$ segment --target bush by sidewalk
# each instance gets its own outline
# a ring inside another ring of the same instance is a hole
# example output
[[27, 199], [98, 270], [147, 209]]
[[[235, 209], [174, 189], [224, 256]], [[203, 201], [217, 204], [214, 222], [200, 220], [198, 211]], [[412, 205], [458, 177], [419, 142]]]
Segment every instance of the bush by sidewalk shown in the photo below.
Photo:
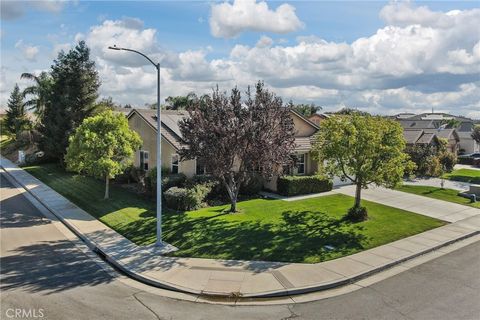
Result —
[[279, 194], [286, 196], [290, 196], [306, 194], [326, 192], [332, 190], [333, 185], [332, 181], [326, 178], [321, 176], [316, 175], [314, 176], [289, 176], [279, 177], [277, 181], [277, 190]]

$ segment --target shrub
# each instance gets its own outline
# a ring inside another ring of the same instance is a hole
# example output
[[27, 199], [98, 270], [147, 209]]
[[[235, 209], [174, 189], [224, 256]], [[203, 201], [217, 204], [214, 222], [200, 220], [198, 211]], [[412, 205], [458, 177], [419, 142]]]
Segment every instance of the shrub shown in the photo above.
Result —
[[[162, 171], [162, 190], [167, 190], [173, 187], [183, 187], [186, 180], [187, 179], [185, 175], [181, 173], [177, 174], [171, 174], [163, 175], [163, 168]], [[152, 169], [148, 171], [145, 184], [146, 182], [147, 189], [150, 194], [154, 195], [156, 194], [157, 176], [157, 172], [156, 168], [152, 168]]]
[[425, 175], [429, 176], [436, 177], [440, 176], [442, 173], [442, 166], [438, 157], [434, 156], [431, 156], [426, 159], [425, 164], [426, 172], [425, 170]]
[[165, 201], [167, 206], [172, 209], [181, 211], [194, 210], [200, 208], [206, 196], [212, 189], [207, 185], [200, 184], [190, 188], [183, 188], [173, 187], [164, 192]]
[[326, 178], [321, 176], [316, 175], [314, 176], [287, 176], [279, 177], [277, 181], [277, 192], [282, 195], [291, 196], [303, 194], [316, 193], [324, 192], [332, 190], [333, 185], [332, 181]]
[[139, 182], [132, 177], [137, 176], [133, 172], [138, 169], [132, 164], [125, 168], [125, 170], [120, 174], [115, 177], [114, 182], [117, 183], [122, 184], [129, 183], [133, 180]]
[[185, 185], [186, 188], [193, 188], [198, 185], [202, 185], [206, 186], [210, 188], [209, 192], [204, 196], [209, 199], [222, 198], [226, 196], [226, 192], [222, 184], [214, 177], [210, 175], [196, 175], [186, 180]]
[[457, 158], [455, 154], [447, 151], [442, 153], [439, 156], [439, 160], [445, 171], [450, 172], [452, 171], [454, 167], [457, 162]]
[[261, 191], [263, 189], [264, 181], [264, 180], [260, 175], [256, 174], [249, 177], [246, 182], [242, 185], [241, 186], [240, 190], [240, 194], [245, 195], [254, 195]]
[[367, 220], [368, 216], [366, 207], [365, 207], [359, 206], [361, 207], [353, 207], [349, 209], [347, 214], [346, 214], [345, 218], [353, 222], [359, 222]]

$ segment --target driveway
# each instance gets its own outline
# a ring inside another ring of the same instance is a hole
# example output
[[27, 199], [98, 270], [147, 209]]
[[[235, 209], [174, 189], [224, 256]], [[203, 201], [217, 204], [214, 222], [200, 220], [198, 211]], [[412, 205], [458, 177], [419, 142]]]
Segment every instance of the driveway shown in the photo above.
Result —
[[[473, 216], [480, 215], [480, 209], [435, 199], [385, 188], [372, 186], [368, 189], [362, 191], [362, 199], [413, 212], [450, 222], [454, 222], [468, 218]], [[351, 196], [355, 196], [355, 186], [349, 185], [334, 190], [337, 192]]]

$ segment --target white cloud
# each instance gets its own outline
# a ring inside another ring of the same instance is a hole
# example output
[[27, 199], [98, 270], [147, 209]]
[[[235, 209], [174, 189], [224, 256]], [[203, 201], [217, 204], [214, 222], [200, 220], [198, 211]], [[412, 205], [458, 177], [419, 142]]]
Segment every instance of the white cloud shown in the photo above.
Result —
[[210, 22], [210, 27], [212, 35], [216, 37], [233, 38], [245, 31], [270, 32], [284, 34], [302, 29], [304, 25], [296, 15], [294, 7], [288, 4], [283, 4], [279, 6], [274, 11], [269, 8], [267, 3], [262, 1], [257, 3], [256, 0], [236, 0], [231, 4], [227, 2], [216, 4], [212, 4]]
[[273, 44], [273, 40], [271, 38], [266, 36], [262, 36], [258, 41], [256, 45], [256, 46], [260, 48], [269, 47]]
[[30, 9], [54, 13], [60, 12], [68, 1], [46, 0], [22, 1], [5, 0], [0, 2], [0, 15], [2, 20], [15, 20], [24, 16], [25, 12]]
[[22, 53], [25, 59], [31, 62], [37, 61], [36, 60], [37, 56], [39, 52], [39, 48], [37, 46], [33, 46], [25, 44], [22, 40], [18, 40], [15, 45], [15, 48], [19, 49]]
[[[297, 37], [295, 42], [276, 41], [264, 35], [260, 37], [255, 45], [235, 44], [228, 56], [211, 58], [212, 49], [207, 46], [200, 50], [192, 49], [177, 53], [167, 51], [158, 45], [156, 29], [145, 27], [142, 21], [137, 19], [107, 20], [76, 36], [75, 40], [85, 39], [91, 50], [92, 57], [96, 62], [102, 82], [101, 91], [102, 96], [112, 96], [115, 101], [139, 106], [156, 101], [156, 73], [146, 60], [132, 53], [107, 50], [107, 46], [115, 44], [139, 50], [162, 63], [161, 77], [162, 99], [170, 95], [182, 95], [192, 91], [198, 94], [209, 93], [217, 83], [222, 90], [228, 90], [237, 85], [243, 89], [259, 80], [264, 80], [267, 86], [287, 101], [291, 99], [297, 102], [312, 102], [325, 107], [325, 110], [335, 110], [344, 106], [357, 107], [373, 113], [392, 114], [405, 111], [418, 112], [432, 110], [444, 111], [480, 118], [480, 35], [473, 31], [480, 20], [480, 11], [475, 9], [445, 13], [431, 11], [427, 8], [420, 10], [410, 5], [400, 8], [398, 13], [389, 9], [382, 10], [382, 16], [388, 24], [373, 33], [350, 43], [327, 41], [314, 35]], [[234, 24], [235, 33], [251, 29], [239, 28]], [[72, 44], [57, 44], [57, 48], [67, 48]], [[392, 8], [392, 3], [384, 8]]]

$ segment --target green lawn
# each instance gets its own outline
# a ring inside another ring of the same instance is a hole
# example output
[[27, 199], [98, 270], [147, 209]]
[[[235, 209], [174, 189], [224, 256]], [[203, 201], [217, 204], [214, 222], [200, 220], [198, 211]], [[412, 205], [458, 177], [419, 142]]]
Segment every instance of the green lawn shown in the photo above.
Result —
[[480, 184], [480, 170], [470, 169], [458, 169], [444, 175], [445, 178], [451, 180], [466, 182], [477, 184]]
[[6, 149], [14, 143], [14, 141], [11, 136], [5, 135], [0, 135], [0, 150], [4, 150]]
[[442, 189], [437, 187], [427, 186], [403, 185], [396, 188], [397, 190], [405, 192], [424, 196], [432, 198], [456, 203], [473, 207], [480, 208], [480, 202], [471, 203], [469, 199], [459, 196], [458, 195], [459, 191], [451, 189]]
[[[353, 198], [343, 195], [332, 195], [292, 202], [277, 200], [257, 199], [240, 202], [237, 206], [242, 213], [228, 214], [223, 211], [229, 206], [212, 207], [185, 213], [165, 210], [163, 220], [164, 240], [176, 246], [180, 249], [175, 255], [180, 256], [233, 259], [281, 261], [314, 263], [340, 257], [380, 245], [443, 225], [445, 222], [367, 201], [362, 202], [368, 208], [370, 217], [368, 221], [354, 224], [341, 219], [353, 202]], [[112, 187], [110, 200], [103, 200], [103, 182], [90, 178], [65, 173], [56, 165], [44, 165], [24, 168], [28, 171], [112, 228], [138, 244], [149, 244], [155, 241], [155, 217], [154, 203], [116, 186]], [[325, 245], [334, 246], [333, 250], [325, 249]]]

